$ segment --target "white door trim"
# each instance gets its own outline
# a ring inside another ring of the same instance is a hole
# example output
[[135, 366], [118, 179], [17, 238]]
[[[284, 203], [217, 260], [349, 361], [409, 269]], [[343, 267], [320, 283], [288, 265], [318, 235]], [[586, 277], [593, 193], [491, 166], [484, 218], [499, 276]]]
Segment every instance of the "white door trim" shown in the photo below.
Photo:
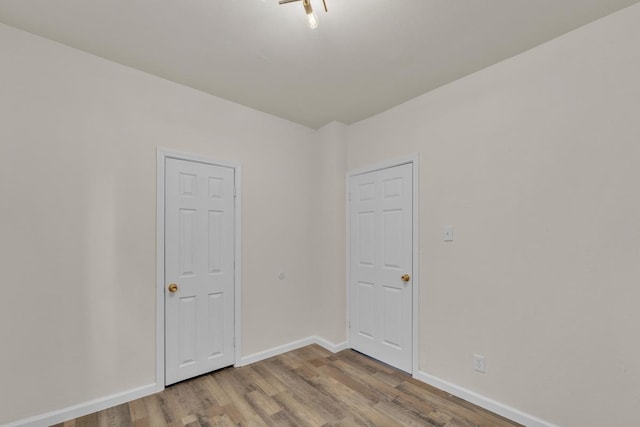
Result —
[[416, 377], [419, 373], [419, 290], [420, 286], [419, 275], [419, 178], [419, 153], [408, 156], [353, 170], [347, 172], [346, 181], [346, 198], [345, 202], [346, 208], [346, 271], [347, 315], [346, 335], [351, 349], [350, 334], [350, 291], [351, 265], [351, 243], [350, 238], [351, 234], [350, 219], [350, 183], [352, 177], [366, 173], [408, 164], [413, 164], [413, 204], [412, 208], [413, 224], [412, 248], [413, 268], [412, 280], [413, 284], [412, 303], [412, 376]]
[[242, 353], [241, 348], [241, 318], [241, 300], [242, 268], [241, 257], [242, 251], [241, 245], [242, 239], [241, 232], [242, 182], [241, 165], [233, 162], [214, 160], [197, 155], [157, 148], [157, 194], [156, 217], [156, 342], [156, 383], [159, 391], [164, 390], [165, 377], [165, 244], [165, 158], [171, 158], [227, 167], [234, 169], [236, 193], [235, 202], [235, 240], [234, 295], [235, 304], [234, 309], [234, 365], [239, 365]]

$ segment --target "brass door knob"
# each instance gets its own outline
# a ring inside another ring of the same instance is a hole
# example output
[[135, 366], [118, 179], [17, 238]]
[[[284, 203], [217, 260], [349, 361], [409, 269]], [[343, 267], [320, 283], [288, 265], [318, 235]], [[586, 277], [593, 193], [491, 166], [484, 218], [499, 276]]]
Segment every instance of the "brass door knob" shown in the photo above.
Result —
[[405, 282], [408, 282], [410, 280], [410, 276], [407, 274], [405, 274], [401, 276], [401, 280]]
[[173, 293], [177, 291], [178, 289], [178, 285], [174, 283], [173, 283], [168, 286], [168, 290]]

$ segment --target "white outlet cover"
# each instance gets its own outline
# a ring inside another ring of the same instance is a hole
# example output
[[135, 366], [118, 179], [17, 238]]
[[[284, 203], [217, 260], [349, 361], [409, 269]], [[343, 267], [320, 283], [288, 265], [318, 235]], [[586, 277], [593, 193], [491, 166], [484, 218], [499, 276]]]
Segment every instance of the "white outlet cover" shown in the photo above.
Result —
[[474, 359], [474, 371], [481, 373], [486, 373], [485, 357], [482, 355], [476, 354], [475, 353], [473, 357]]

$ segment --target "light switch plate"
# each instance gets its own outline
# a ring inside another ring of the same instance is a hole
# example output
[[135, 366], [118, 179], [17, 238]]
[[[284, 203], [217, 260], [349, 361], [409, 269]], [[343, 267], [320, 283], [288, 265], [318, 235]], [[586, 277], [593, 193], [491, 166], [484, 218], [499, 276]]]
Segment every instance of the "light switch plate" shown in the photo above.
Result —
[[444, 226], [443, 229], [443, 241], [447, 242], [449, 241], [453, 241], [453, 226]]

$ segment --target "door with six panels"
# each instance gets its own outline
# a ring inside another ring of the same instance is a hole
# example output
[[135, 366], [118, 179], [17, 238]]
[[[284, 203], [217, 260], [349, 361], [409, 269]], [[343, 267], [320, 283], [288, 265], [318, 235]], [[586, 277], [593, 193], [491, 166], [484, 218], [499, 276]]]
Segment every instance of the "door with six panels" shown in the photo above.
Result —
[[234, 200], [235, 172], [233, 168], [167, 157], [165, 167], [165, 379], [167, 385], [234, 364], [234, 257], [235, 227]]
[[354, 349], [407, 372], [412, 371], [412, 316], [413, 296], [412, 285], [413, 257], [413, 165], [410, 163], [357, 175], [350, 177], [350, 277], [349, 282], [350, 304], [350, 345]]

